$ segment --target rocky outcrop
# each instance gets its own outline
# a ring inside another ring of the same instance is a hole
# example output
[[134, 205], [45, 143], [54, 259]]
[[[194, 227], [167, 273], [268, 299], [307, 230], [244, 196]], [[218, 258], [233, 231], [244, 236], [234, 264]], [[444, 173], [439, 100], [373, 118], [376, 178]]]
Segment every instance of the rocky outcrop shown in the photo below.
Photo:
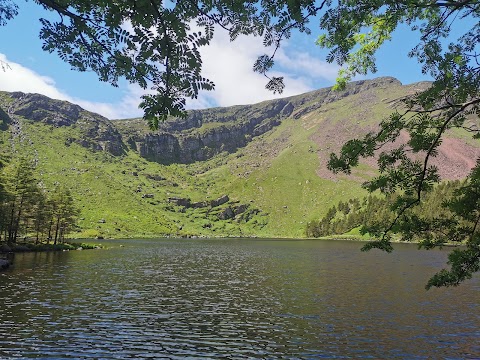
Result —
[[147, 134], [142, 137], [137, 137], [129, 138], [127, 142], [131, 148], [137, 151], [141, 156], [150, 160], [166, 163], [174, 163], [180, 156], [181, 150], [178, 139], [174, 135], [166, 133], [162, 133], [160, 134]]
[[228, 196], [229, 195], [224, 195], [219, 198], [215, 200], [198, 202], [193, 202], [188, 198], [170, 197], [168, 200], [169, 202], [174, 204], [178, 206], [182, 206], [186, 208], [197, 208], [212, 207], [212, 208], [220, 206], [226, 203], [230, 200]]
[[189, 163], [206, 160], [224, 151], [231, 153], [244, 146], [254, 137], [261, 135], [280, 124], [282, 119], [288, 117], [293, 109], [293, 105], [283, 99], [264, 103], [259, 106], [238, 106], [230, 108], [219, 108], [193, 111], [189, 113], [186, 119], [174, 119], [160, 125], [158, 133], [136, 134], [129, 134], [127, 143], [143, 157], [161, 163]]
[[191, 200], [187, 198], [171, 197], [167, 199], [169, 202], [174, 204], [178, 206], [182, 206], [187, 208], [191, 206]]
[[227, 207], [217, 215], [218, 217], [218, 219], [223, 220], [233, 219], [235, 216], [234, 211], [229, 207]]
[[162, 181], [166, 180], [166, 178], [160, 175], [156, 174], [150, 174], [147, 173], [143, 175], [148, 179], [150, 179], [156, 181]]
[[111, 123], [108, 119], [87, 112], [77, 123], [76, 125], [81, 131], [82, 136], [75, 141], [85, 147], [98, 151], [105, 151], [117, 156], [122, 154], [125, 152], [126, 148], [121, 135]]
[[249, 221], [251, 216], [260, 212], [260, 209], [250, 209], [249, 204], [241, 204], [237, 201], [230, 201], [229, 195], [224, 195], [215, 200], [197, 202], [193, 202], [188, 198], [172, 197], [168, 199], [169, 202], [181, 207], [179, 211], [184, 213], [186, 209], [196, 209], [209, 208], [207, 212], [207, 218], [209, 213], [216, 220], [231, 220], [235, 219], [238, 221]]
[[229, 199], [228, 195], [224, 195], [219, 198], [211, 201], [211, 205], [212, 207], [216, 207], [224, 204], [228, 202], [229, 200]]
[[70, 126], [74, 124], [79, 120], [81, 112], [85, 111], [80, 106], [64, 101], [51, 99], [41, 94], [27, 94], [20, 92], [15, 92], [10, 95], [15, 101], [11, 113], [21, 116], [27, 119], [55, 126], [55, 127], [66, 126]]
[[12, 122], [10, 118], [6, 112], [2, 109], [0, 107], [0, 130], [3, 131], [8, 129], [8, 125]]
[[65, 101], [55, 100], [39, 94], [27, 94], [20, 92], [14, 92], [9, 95], [14, 101], [9, 110], [12, 115], [16, 116], [20, 116], [31, 121], [40, 122], [56, 127], [61, 127], [70, 126], [79, 129], [80, 136], [68, 138], [66, 141], [67, 146], [74, 142], [79, 144], [84, 147], [97, 151], [103, 151], [108, 152], [114, 155], [120, 155], [124, 153], [126, 148], [123, 142], [121, 135], [108, 119], [102, 116], [86, 111], [79, 106]]
[[248, 209], [249, 205], [245, 204], [239, 204], [237, 205], [232, 205], [227, 207], [217, 214], [218, 219], [220, 220], [224, 220], [233, 219], [239, 215], [243, 214]]
[[282, 120], [289, 117], [299, 119], [304, 115], [319, 108], [324, 105], [375, 87], [384, 88], [401, 84], [397, 79], [389, 77], [372, 80], [366, 80], [349, 83], [344, 91], [335, 91], [330, 88], [326, 88], [300, 95], [287, 98], [267, 101], [258, 104], [190, 111], [184, 119], [172, 118], [160, 124], [158, 132], [130, 131], [137, 120], [123, 121], [123, 131], [130, 147], [136, 151], [144, 158], [161, 163], [189, 163], [206, 160], [220, 153], [225, 152], [231, 153], [247, 145], [252, 139], [269, 131], [280, 124]]

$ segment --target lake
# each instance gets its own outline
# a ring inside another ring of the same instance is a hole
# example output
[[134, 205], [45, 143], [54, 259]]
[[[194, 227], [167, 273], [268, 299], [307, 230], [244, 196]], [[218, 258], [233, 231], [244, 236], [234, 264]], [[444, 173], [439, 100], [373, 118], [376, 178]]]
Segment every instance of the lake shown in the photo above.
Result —
[[62, 359], [140, 359], [144, 358], [167, 359], [201, 358], [226, 359], [264, 358], [307, 359], [480, 359], [480, 280], [478, 276], [456, 288], [424, 290], [429, 277], [444, 266], [448, 250], [419, 251], [413, 244], [397, 244], [392, 255], [375, 250], [367, 253], [360, 252], [361, 243], [345, 241], [293, 240], [163, 240], [103, 241], [109, 249], [48, 253], [15, 254], [15, 267], [0, 274], [0, 359], [21, 358]]

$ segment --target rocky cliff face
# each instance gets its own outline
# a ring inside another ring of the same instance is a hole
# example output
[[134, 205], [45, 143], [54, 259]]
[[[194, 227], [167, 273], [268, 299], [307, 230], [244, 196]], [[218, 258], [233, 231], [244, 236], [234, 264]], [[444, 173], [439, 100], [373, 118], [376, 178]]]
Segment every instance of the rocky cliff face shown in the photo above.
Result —
[[55, 100], [39, 94], [26, 94], [19, 92], [15, 92], [8, 95], [13, 101], [7, 106], [4, 104], [0, 104], [9, 116], [20, 116], [28, 120], [39, 122], [56, 127], [70, 126], [79, 130], [79, 135], [68, 139], [68, 143], [75, 142], [85, 147], [98, 151], [106, 151], [114, 155], [118, 155], [123, 154], [126, 148], [123, 142], [121, 135], [108, 119], [99, 115], [86, 111], [79, 106], [65, 101]]
[[358, 81], [350, 83], [344, 91], [333, 91], [330, 87], [300, 95], [282, 99], [266, 101], [258, 104], [190, 111], [185, 119], [170, 119], [161, 125], [158, 132], [148, 132], [144, 126], [136, 131], [132, 130], [139, 121], [133, 120], [127, 120], [115, 123], [124, 135], [129, 145], [142, 156], [150, 160], [162, 163], [170, 163], [174, 162], [187, 163], [206, 160], [224, 151], [233, 152], [244, 146], [255, 137], [263, 134], [281, 123], [284, 118], [291, 117], [298, 119], [303, 115], [319, 108], [323, 105], [360, 92], [376, 87], [385, 87], [402, 84], [394, 78], [386, 77], [373, 80]]
[[291, 97], [267, 101], [258, 104], [189, 111], [185, 119], [172, 118], [161, 124], [159, 130], [155, 132], [149, 131], [144, 121], [139, 119], [117, 121], [113, 122], [99, 115], [86, 111], [79, 106], [65, 101], [54, 100], [42, 95], [16, 92], [7, 95], [12, 101], [7, 104], [0, 102], [0, 106], [8, 116], [20, 116], [26, 119], [58, 127], [69, 126], [79, 131], [72, 133], [72, 137], [67, 140], [67, 144], [74, 142], [96, 151], [105, 151], [115, 155], [122, 155], [127, 148], [125, 144], [145, 158], [160, 163], [189, 163], [206, 160], [225, 151], [231, 153], [245, 146], [254, 138], [267, 132], [289, 117], [296, 119], [327, 104], [372, 88], [401, 85], [399, 81], [390, 77], [349, 83], [344, 91], [333, 91], [330, 87]]
[[[187, 163], [206, 160], [224, 151], [233, 152], [247, 144], [254, 137], [262, 134], [270, 130], [281, 122], [281, 120], [291, 115], [293, 108], [290, 102], [282, 99], [249, 106], [239, 106], [228, 108], [220, 108], [191, 111], [185, 119], [173, 119], [161, 125], [159, 131], [154, 133], [140, 131], [132, 133], [131, 131], [124, 132], [128, 144], [142, 156], [150, 160], [162, 163], [170, 163], [174, 162]], [[122, 127], [128, 129], [131, 123], [125, 121]]]

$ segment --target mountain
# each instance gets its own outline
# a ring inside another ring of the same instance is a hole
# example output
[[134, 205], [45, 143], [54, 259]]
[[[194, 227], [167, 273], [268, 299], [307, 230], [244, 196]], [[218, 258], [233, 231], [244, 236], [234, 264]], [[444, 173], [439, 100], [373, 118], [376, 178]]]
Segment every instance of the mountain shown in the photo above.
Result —
[[[36, 157], [38, 179], [48, 188], [59, 182], [71, 189], [80, 211], [78, 237], [229, 236], [303, 237], [307, 221], [322, 217], [330, 207], [340, 201], [365, 194], [359, 184], [375, 174], [375, 161], [367, 159], [349, 176], [332, 174], [325, 168], [329, 154], [338, 150], [344, 141], [376, 129], [380, 120], [401, 105], [401, 98], [427, 87], [428, 83], [403, 85], [393, 77], [349, 83], [345, 91], [337, 92], [327, 88], [292, 97], [262, 102], [258, 104], [190, 111], [185, 119], [169, 119], [155, 132], [151, 132], [143, 120], [135, 119], [111, 121], [67, 102], [50, 99], [42, 95], [0, 92], [0, 150], [7, 157], [18, 145]], [[445, 179], [458, 179], [466, 176], [480, 153], [480, 144], [458, 130], [448, 134], [435, 161]]]

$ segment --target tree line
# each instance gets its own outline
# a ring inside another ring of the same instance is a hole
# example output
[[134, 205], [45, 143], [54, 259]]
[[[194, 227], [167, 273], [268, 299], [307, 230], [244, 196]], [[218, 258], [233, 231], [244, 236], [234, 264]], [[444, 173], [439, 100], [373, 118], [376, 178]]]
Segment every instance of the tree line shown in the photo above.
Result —
[[0, 177], [0, 242], [6, 242], [12, 244], [16, 243], [18, 239], [33, 240], [36, 244], [53, 241], [54, 244], [65, 242], [65, 236], [75, 227], [78, 210], [75, 206], [73, 198], [69, 190], [57, 183], [50, 191], [35, 177], [35, 161], [25, 156], [20, 156], [9, 161], [1, 168]]
[[[307, 224], [305, 232], [308, 237], [320, 237], [332, 235], [342, 235], [347, 233], [356, 228], [360, 228], [360, 232], [364, 234], [368, 234], [374, 237], [382, 234], [395, 218], [396, 214], [392, 209], [396, 201], [398, 201], [398, 196], [394, 194], [383, 196], [379, 196], [371, 194], [361, 199], [355, 198], [350, 199], [345, 202], [341, 201], [329, 209], [324, 217], [320, 219], [311, 221]], [[452, 199], [454, 195], [463, 185], [466, 182], [457, 180], [442, 183], [435, 187], [431, 192], [427, 193], [424, 200], [421, 205], [412, 209], [410, 216], [416, 218], [422, 218], [426, 221], [433, 221], [434, 218], [445, 218], [454, 216], [447, 203]], [[400, 224], [396, 223], [391, 230], [395, 235], [406, 229], [400, 229]], [[416, 236], [416, 241], [425, 241], [424, 234], [420, 237]], [[432, 227], [430, 231], [436, 231]]]
[[368, 250], [378, 245], [378, 239], [383, 239], [387, 233], [389, 240], [393, 238], [403, 241], [417, 241], [420, 248], [429, 249], [447, 244], [462, 244], [466, 247], [454, 249], [449, 255], [450, 270], [443, 269], [433, 276], [426, 285], [427, 289], [433, 286], [456, 286], [480, 270], [478, 261], [479, 255], [479, 247], [473, 247], [471, 242], [478, 237], [480, 230], [480, 223], [478, 198], [480, 198], [480, 171], [477, 165], [467, 179], [440, 183], [430, 191], [425, 193], [421, 203], [399, 215], [396, 210], [406, 198], [396, 193], [379, 196], [371, 195], [362, 199], [351, 199], [345, 202], [341, 202], [328, 210], [326, 215], [322, 219], [310, 221], [306, 227], [306, 235], [310, 237], [316, 237], [345, 234], [358, 227], [363, 235], [367, 234], [376, 241], [370, 242], [361, 249]]

